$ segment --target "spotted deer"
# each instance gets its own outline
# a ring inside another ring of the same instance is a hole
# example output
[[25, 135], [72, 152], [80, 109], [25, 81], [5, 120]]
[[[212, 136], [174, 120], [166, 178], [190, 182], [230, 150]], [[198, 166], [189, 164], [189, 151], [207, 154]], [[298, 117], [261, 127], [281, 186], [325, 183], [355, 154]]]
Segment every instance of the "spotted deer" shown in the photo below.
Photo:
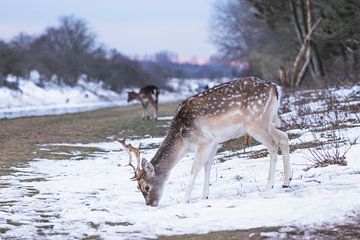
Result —
[[154, 116], [153, 114], [154, 119], [157, 119], [158, 111], [158, 101], [159, 91], [158, 87], [157, 87], [153, 85], [150, 85], [140, 89], [141, 90], [137, 93], [133, 91], [129, 92], [128, 93], [128, 97], [127, 102], [132, 102], [130, 101], [136, 100], [140, 101], [142, 105], [143, 111], [142, 115], [142, 119], [150, 119], [148, 111], [148, 108], [149, 104], [153, 106], [154, 112]]
[[252, 77], [249, 77], [221, 84], [185, 100], [177, 109], [166, 136], [160, 147], [150, 162], [144, 158], [140, 160], [140, 149], [125, 143], [125, 139], [120, 141], [129, 154], [135, 153], [138, 164], [136, 168], [134, 166], [135, 175], [133, 179], [137, 181], [138, 187], [144, 196], [146, 204], [152, 206], [158, 206], [163, 191], [164, 185], [169, 176], [171, 171], [181, 158], [188, 152], [195, 152], [189, 183], [185, 192], [185, 202], [189, 202], [195, 180], [201, 168], [204, 167], [205, 175], [202, 198], [208, 198], [209, 192], [209, 181], [211, 168], [213, 164], [218, 144], [248, 134], [256, 140], [266, 146], [270, 155], [270, 165], [267, 188], [273, 188], [278, 149], [279, 145], [283, 155], [284, 171], [284, 180], [283, 187], [288, 187], [290, 183], [290, 173], [289, 141], [286, 133], [276, 128], [281, 123], [277, 113], [280, 103], [281, 91], [280, 87], [271, 82]]

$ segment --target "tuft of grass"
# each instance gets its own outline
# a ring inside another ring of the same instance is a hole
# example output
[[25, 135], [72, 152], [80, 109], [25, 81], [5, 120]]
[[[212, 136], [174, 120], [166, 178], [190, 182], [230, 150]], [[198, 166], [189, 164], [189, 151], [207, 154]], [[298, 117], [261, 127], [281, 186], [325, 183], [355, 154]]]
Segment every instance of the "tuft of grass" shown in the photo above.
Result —
[[11, 229], [8, 228], [0, 227], [0, 234], [4, 234]]
[[341, 150], [340, 141], [336, 141], [334, 142], [334, 146], [331, 148], [326, 147], [326, 145], [322, 144], [320, 144], [318, 148], [309, 148], [308, 150], [311, 155], [312, 156], [307, 158], [312, 164], [308, 167], [303, 170], [307, 171], [312, 168], [325, 167], [330, 165], [334, 165], [347, 166], [346, 155], [347, 153], [354, 144], [356, 144], [357, 140], [360, 137], [358, 137], [353, 141], [348, 140], [349, 143], [343, 151]]

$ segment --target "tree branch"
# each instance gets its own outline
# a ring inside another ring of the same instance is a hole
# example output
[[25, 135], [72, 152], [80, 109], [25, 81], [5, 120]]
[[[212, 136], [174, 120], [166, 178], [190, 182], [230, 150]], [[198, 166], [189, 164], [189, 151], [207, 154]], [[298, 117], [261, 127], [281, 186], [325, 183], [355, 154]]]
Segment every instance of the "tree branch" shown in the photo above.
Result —
[[[295, 80], [295, 86], [298, 87], [301, 83], [305, 75], [305, 74], [310, 62], [310, 57], [306, 57], [306, 59], [297, 77], [298, 78], [293, 80]], [[310, 49], [309, 47], [308, 49]]]

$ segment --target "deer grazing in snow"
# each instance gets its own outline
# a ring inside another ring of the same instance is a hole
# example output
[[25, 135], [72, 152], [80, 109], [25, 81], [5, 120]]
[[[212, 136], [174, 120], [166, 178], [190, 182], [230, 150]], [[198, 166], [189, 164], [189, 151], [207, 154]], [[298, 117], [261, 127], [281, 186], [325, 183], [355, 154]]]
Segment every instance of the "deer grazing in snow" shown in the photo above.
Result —
[[142, 119], [149, 119], [150, 117], [149, 118], [148, 108], [149, 104], [153, 106], [154, 112], [154, 117], [155, 121], [157, 119], [158, 109], [158, 101], [159, 91], [158, 87], [157, 87], [153, 85], [150, 85], [140, 89], [139, 93], [133, 92], [134, 91], [128, 92], [128, 97], [127, 102], [130, 102], [134, 100], [138, 100], [141, 102], [143, 110]]
[[[284, 180], [283, 187], [289, 187], [291, 175], [289, 152], [289, 142], [287, 134], [276, 128], [280, 123], [278, 112], [281, 94], [280, 87], [271, 82], [252, 77], [249, 77], [221, 84], [185, 100], [177, 109], [166, 136], [163, 142], [150, 162], [144, 158], [140, 160], [140, 147], [136, 148], [122, 140], [118, 140], [130, 154], [130, 165], [134, 168], [135, 174], [133, 180], [137, 180], [138, 186], [144, 197], [147, 205], [157, 206], [162, 195], [164, 184], [168, 178], [172, 169], [186, 153], [194, 151], [195, 155], [191, 171], [189, 184], [185, 193], [185, 202], [189, 202], [193, 186], [200, 169], [204, 167], [205, 175], [202, 198], [208, 198], [210, 173], [212, 167], [218, 144], [228, 140], [240, 137], [247, 134], [266, 146], [270, 155], [270, 165], [267, 188], [273, 188], [278, 149], [279, 145], [283, 155], [284, 169]], [[131, 163], [131, 153], [134, 153], [137, 159], [137, 165], [136, 169]]]

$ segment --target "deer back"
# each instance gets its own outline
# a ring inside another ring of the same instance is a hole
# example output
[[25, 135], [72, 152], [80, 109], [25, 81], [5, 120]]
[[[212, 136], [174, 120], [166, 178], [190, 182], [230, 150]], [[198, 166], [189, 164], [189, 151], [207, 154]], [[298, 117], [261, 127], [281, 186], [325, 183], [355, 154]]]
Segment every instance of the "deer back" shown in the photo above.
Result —
[[184, 101], [178, 108], [171, 127], [177, 129], [182, 136], [185, 137], [192, 133], [204, 123], [218, 123], [222, 127], [233, 122], [237, 122], [243, 124], [251, 124], [255, 122], [267, 122], [272, 120], [273, 115], [276, 115], [278, 109], [280, 96], [281, 92], [277, 85], [269, 81], [264, 81], [253, 77], [249, 77], [221, 84], [202, 93], [196, 95]]

